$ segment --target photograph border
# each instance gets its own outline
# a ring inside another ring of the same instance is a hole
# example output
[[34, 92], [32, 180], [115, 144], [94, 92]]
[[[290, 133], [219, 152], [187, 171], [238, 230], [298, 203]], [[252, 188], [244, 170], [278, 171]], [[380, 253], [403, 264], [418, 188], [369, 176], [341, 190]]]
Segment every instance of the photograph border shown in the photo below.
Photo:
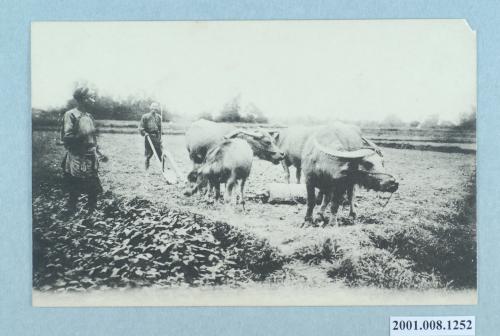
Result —
[[[500, 71], [496, 56], [500, 50], [498, 43], [499, 29], [494, 14], [500, 7], [496, 2], [452, 1], [384, 1], [370, 2], [360, 1], [338, 2], [279, 1], [271, 3], [262, 1], [237, 3], [228, 1], [190, 3], [153, 1], [146, 4], [130, 1], [112, 1], [105, 4], [95, 0], [83, 2], [69, 1], [63, 4], [53, 1], [43, 3], [7, 1], [9, 9], [0, 14], [4, 33], [0, 37], [1, 44], [5, 50], [0, 60], [8, 79], [0, 84], [4, 121], [1, 126], [4, 141], [1, 147], [5, 160], [0, 168], [2, 176], [0, 210], [3, 216], [0, 232], [4, 241], [0, 246], [2, 258], [0, 275], [0, 328], [13, 335], [46, 335], [81, 334], [103, 335], [136, 334], [171, 334], [182, 335], [205, 334], [229, 335], [238, 334], [264, 334], [287, 335], [315, 333], [321, 335], [388, 335], [390, 315], [417, 316], [475, 315], [477, 320], [477, 334], [485, 334], [499, 326], [496, 316], [499, 288], [495, 286], [500, 274], [494, 258], [498, 249], [499, 228], [496, 224], [500, 209], [496, 194], [499, 184], [495, 178], [500, 166], [500, 160], [496, 154], [496, 137], [500, 124], [500, 117], [494, 114], [499, 100], [497, 75]], [[477, 164], [478, 260], [478, 304], [470, 306], [397, 306], [363, 307], [287, 307], [137, 308], [35, 308], [31, 306], [31, 131], [30, 96], [30, 22], [44, 21], [187, 20], [342, 19], [402, 19], [406, 18], [464, 18], [477, 33], [478, 77]]]

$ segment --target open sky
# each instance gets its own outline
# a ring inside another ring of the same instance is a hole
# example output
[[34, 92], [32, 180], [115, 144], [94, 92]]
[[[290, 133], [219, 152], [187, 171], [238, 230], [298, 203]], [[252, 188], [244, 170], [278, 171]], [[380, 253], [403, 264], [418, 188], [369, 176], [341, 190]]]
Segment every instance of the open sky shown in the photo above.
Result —
[[236, 96], [241, 95], [242, 105], [252, 102], [273, 120], [286, 120], [308, 115], [323, 118], [354, 120], [381, 120], [388, 115], [394, 115], [405, 121], [420, 120], [438, 114], [442, 120], [457, 121], [461, 113], [469, 112], [476, 107], [476, 35], [463, 20], [411, 20], [353, 21], [264, 21], [158, 22], [38, 22], [32, 24], [32, 107], [41, 109], [62, 106], [70, 98], [76, 83], [88, 83], [96, 87], [100, 93], [122, 98], [130, 96], [153, 97], [175, 113], [192, 116], [205, 112], [218, 113], [224, 104]]

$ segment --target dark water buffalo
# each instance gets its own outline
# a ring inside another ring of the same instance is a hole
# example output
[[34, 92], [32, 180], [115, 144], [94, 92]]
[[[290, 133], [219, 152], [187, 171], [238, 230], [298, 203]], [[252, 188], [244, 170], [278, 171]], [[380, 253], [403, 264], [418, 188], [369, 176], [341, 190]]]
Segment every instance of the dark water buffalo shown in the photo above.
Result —
[[231, 202], [233, 189], [239, 181], [241, 193], [241, 203], [244, 210], [244, 187], [251, 170], [253, 156], [253, 152], [247, 141], [240, 139], [226, 139], [211, 148], [206, 155], [205, 160], [190, 173], [188, 178], [197, 184], [192, 189], [185, 192], [185, 196], [190, 196], [201, 188], [207, 185], [209, 186], [209, 192], [214, 187], [216, 192], [215, 198], [219, 200], [220, 194], [220, 184], [225, 182], [226, 186], [225, 199], [226, 203]]
[[272, 133], [279, 148], [284, 154], [284, 158], [282, 161], [282, 165], [285, 172], [285, 179], [287, 183], [290, 183], [290, 174], [289, 167], [293, 165], [296, 169], [296, 182], [300, 184], [302, 160], [302, 153], [306, 142], [309, 137], [318, 127], [294, 126]]
[[319, 189], [324, 196], [323, 204], [318, 214], [319, 219], [324, 220], [323, 213], [327, 205], [331, 202], [331, 212], [330, 225], [337, 225], [337, 212], [346, 192], [351, 204], [351, 215], [353, 215], [352, 202], [354, 185], [359, 185], [367, 189], [384, 192], [395, 192], [398, 188], [398, 183], [393, 176], [385, 173], [382, 154], [377, 146], [362, 136], [359, 127], [338, 122], [320, 128], [309, 137], [304, 147], [302, 155], [302, 168], [306, 179], [307, 199], [307, 209], [304, 224], [312, 224], [312, 213], [316, 203], [315, 188]]
[[195, 166], [203, 163], [207, 154], [210, 150], [224, 139], [230, 139], [237, 138], [245, 140], [250, 145], [254, 155], [261, 159], [277, 164], [283, 159], [284, 155], [275, 144], [274, 140], [268, 132], [261, 130], [249, 130], [239, 129], [231, 125], [222, 123], [217, 123], [201, 119], [191, 124], [190, 128], [186, 131], [186, 143], [190, 158]]

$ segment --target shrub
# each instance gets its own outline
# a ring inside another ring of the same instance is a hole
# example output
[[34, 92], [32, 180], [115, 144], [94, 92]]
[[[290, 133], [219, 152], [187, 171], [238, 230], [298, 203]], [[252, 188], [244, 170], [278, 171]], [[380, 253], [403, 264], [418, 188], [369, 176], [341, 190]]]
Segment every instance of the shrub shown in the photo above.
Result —
[[294, 258], [310, 264], [314, 264], [316, 265], [323, 261], [329, 262], [333, 262], [340, 259], [343, 255], [343, 251], [339, 247], [336, 241], [328, 238], [321, 244], [313, 245], [304, 247], [296, 251], [293, 256]]
[[437, 287], [439, 283], [439, 279], [433, 274], [422, 272], [415, 272], [413, 269], [413, 264], [410, 260], [398, 258], [393, 254], [388, 251], [383, 249], [374, 248], [366, 251], [362, 254], [343, 259], [338, 266], [334, 266], [328, 271], [328, 275], [335, 279], [341, 279], [347, 284], [351, 286], [373, 286], [385, 288], [394, 288], [398, 289], [409, 288], [423, 289]]

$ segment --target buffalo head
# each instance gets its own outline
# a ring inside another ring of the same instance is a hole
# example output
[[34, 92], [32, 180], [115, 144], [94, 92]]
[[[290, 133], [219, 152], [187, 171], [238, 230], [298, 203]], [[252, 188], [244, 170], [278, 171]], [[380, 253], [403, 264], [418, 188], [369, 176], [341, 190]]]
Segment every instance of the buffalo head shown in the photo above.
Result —
[[384, 192], [394, 192], [398, 189], [399, 184], [394, 177], [385, 171], [383, 156], [378, 146], [366, 139], [362, 137], [366, 147], [351, 151], [333, 150], [327, 148], [318, 143], [314, 138], [314, 144], [317, 149], [328, 155], [347, 162], [349, 167], [344, 173], [353, 184], [357, 184], [369, 190]]
[[203, 188], [207, 187], [208, 183], [208, 180], [205, 175], [201, 173], [200, 168], [195, 168], [188, 174], [187, 179], [189, 183], [190, 184], [188, 188], [184, 190], [183, 194], [186, 196], [191, 196], [198, 191]]
[[353, 175], [355, 183], [369, 190], [394, 193], [398, 188], [399, 184], [393, 176], [385, 172], [383, 158], [378, 153], [374, 153], [361, 159], [358, 168]]
[[227, 135], [226, 134], [226, 138], [236, 138], [236, 137], [244, 139], [248, 142], [252, 149], [255, 156], [259, 157], [260, 159], [272, 162], [273, 164], [277, 164], [284, 159], [284, 154], [277, 146], [274, 139], [268, 132], [261, 130], [251, 131], [238, 129]]

